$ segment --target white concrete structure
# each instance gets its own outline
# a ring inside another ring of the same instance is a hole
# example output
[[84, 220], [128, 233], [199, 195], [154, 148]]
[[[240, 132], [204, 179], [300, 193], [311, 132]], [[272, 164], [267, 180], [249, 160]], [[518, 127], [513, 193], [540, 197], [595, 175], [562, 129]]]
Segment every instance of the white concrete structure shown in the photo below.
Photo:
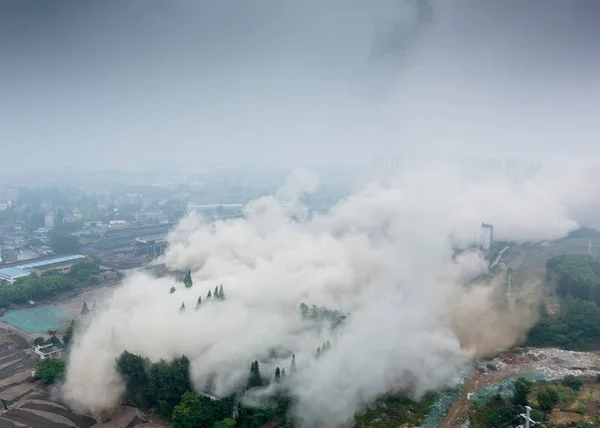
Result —
[[53, 344], [49, 344], [45, 345], [37, 345], [34, 350], [35, 353], [40, 356], [40, 359], [55, 358], [61, 358], [63, 349]]
[[55, 217], [53, 212], [52, 211], [48, 211], [45, 215], [45, 227], [49, 229], [51, 229], [54, 227], [55, 223]]
[[480, 245], [483, 251], [489, 251], [491, 247], [493, 240], [493, 225], [484, 223], [482, 223], [481, 228]]

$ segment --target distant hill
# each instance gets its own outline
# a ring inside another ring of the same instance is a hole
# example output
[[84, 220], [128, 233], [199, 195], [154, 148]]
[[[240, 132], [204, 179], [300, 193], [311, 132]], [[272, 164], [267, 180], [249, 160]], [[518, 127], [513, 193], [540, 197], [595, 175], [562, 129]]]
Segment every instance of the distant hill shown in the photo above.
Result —
[[587, 228], [583, 227], [569, 233], [567, 237], [568, 238], [579, 238], [592, 239], [596, 239], [600, 238], [600, 231], [596, 230], [597, 229]]

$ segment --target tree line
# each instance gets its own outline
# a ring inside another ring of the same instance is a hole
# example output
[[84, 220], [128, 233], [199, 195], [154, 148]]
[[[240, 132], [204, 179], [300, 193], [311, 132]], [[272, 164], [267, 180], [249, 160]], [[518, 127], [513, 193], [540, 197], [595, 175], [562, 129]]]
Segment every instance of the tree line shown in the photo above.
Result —
[[[193, 392], [189, 372], [190, 360], [184, 355], [169, 362], [162, 360], [151, 364], [149, 359], [124, 351], [116, 361], [117, 370], [125, 381], [125, 392], [123, 400], [127, 403], [155, 411], [165, 417], [169, 418], [175, 428], [218, 428], [238, 426], [256, 428], [279, 417], [283, 420], [291, 403], [285, 381], [287, 375], [284, 369], [277, 367], [271, 377], [265, 378], [261, 373], [258, 361], [252, 362], [245, 387], [236, 393], [221, 399], [215, 399]], [[253, 389], [269, 386], [273, 386], [273, 393], [260, 408], [243, 406], [243, 397]], [[295, 373], [295, 356], [293, 356], [290, 366], [290, 372]], [[237, 414], [234, 420], [234, 408]]]
[[[223, 284], [222, 284], [215, 286], [214, 292], [211, 290], [208, 291], [205, 301], [209, 301], [213, 300], [220, 301], [225, 301], [226, 299]], [[191, 270], [188, 270], [185, 275], [183, 282], [186, 289], [192, 289], [193, 283], [191, 276]], [[201, 296], [199, 296], [196, 305], [195, 309], [198, 310], [201, 306], [203, 301]], [[186, 308], [185, 304], [183, 301], [179, 309], [180, 313], [185, 312]], [[170, 294], [174, 294], [177, 290], [175, 286], [170, 287]]]
[[544, 306], [542, 306], [539, 321], [529, 332], [526, 345], [538, 347], [547, 346], [556, 346], [567, 349], [576, 350], [585, 350], [596, 349], [600, 347], [600, 310], [594, 302], [577, 299], [569, 296], [561, 303], [560, 312], [554, 316], [550, 316]]
[[567, 255], [560, 255], [549, 258], [546, 264], [547, 277], [550, 283], [555, 284], [557, 294], [562, 297], [566, 297], [570, 296], [579, 299], [596, 303], [596, 305], [600, 305], [600, 259], [592, 256], [579, 254], [571, 254]]

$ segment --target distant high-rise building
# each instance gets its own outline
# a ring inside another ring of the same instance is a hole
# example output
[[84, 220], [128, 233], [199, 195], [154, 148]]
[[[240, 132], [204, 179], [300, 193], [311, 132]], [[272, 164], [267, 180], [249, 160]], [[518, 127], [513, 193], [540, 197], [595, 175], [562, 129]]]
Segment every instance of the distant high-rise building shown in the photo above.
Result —
[[55, 216], [53, 212], [54, 211], [47, 211], [45, 215], [45, 227], [50, 229], [54, 227], [55, 223]]
[[493, 242], [493, 231], [494, 227], [490, 224], [482, 223], [481, 228], [480, 245], [483, 251], [489, 251]]

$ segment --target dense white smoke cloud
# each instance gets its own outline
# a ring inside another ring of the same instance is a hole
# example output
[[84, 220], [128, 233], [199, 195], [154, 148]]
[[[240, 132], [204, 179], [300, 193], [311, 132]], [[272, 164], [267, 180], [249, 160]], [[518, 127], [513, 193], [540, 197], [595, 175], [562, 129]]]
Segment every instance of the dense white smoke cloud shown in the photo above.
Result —
[[[264, 197], [247, 205], [246, 218], [208, 224], [194, 214], [184, 219], [173, 233], [165, 262], [172, 269], [192, 269], [194, 286], [189, 290], [167, 278], [158, 279], [139, 274], [129, 277], [94, 317], [84, 336], [76, 338], [63, 391], [65, 398], [80, 410], [98, 413], [115, 405], [123, 387], [114, 369], [114, 360], [124, 349], [156, 360], [186, 354], [191, 360], [191, 375], [196, 389], [203, 390], [211, 380], [216, 395], [231, 393], [246, 381], [250, 362], [258, 358], [266, 376], [277, 366], [289, 369], [290, 359], [267, 359], [271, 348], [282, 347], [296, 354], [298, 373], [290, 384], [297, 399], [296, 416], [303, 427], [338, 427], [349, 421], [363, 406], [389, 390], [407, 391], [416, 395], [451, 384], [461, 366], [474, 357], [495, 352], [516, 342], [533, 322], [493, 305], [492, 286], [465, 286], [465, 282], [486, 271], [487, 264], [478, 253], [467, 252], [453, 259], [453, 246], [470, 244], [477, 238], [481, 221], [495, 223], [497, 238], [522, 241], [559, 238], [578, 226], [571, 209], [581, 212], [590, 194], [586, 182], [589, 168], [577, 168], [566, 175], [544, 176], [518, 186], [500, 180], [472, 183], [455, 169], [441, 166], [404, 177], [392, 186], [372, 185], [336, 204], [327, 214], [297, 221], [291, 219], [285, 205], [273, 197]], [[301, 301], [351, 313], [339, 330], [312, 329], [297, 311]], [[278, 195], [297, 201], [301, 192], [315, 189], [316, 179], [309, 173], [297, 173]], [[198, 297], [223, 282], [227, 298], [224, 302], [205, 302], [199, 311], [193, 311]], [[314, 352], [328, 339], [333, 348], [317, 361]], [[177, 314], [183, 300], [188, 310]], [[176, 294], [168, 294], [172, 285], [178, 287]]]

